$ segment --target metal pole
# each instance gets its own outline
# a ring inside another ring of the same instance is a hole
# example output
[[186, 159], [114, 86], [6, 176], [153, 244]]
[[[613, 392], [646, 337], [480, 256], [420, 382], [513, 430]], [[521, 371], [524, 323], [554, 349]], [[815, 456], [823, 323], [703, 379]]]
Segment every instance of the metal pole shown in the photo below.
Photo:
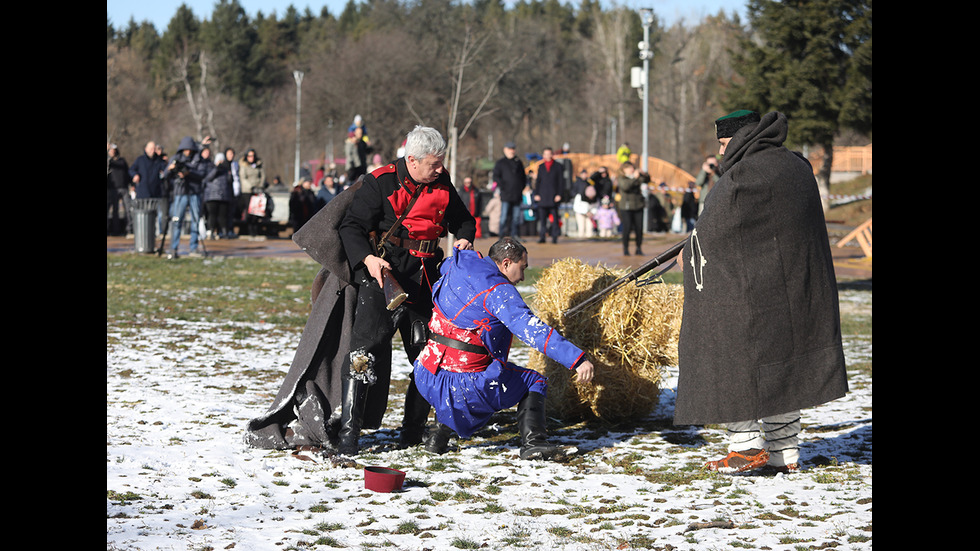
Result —
[[[653, 10], [648, 8], [641, 8], [640, 12], [643, 20], [644, 32], [644, 39], [640, 46], [640, 55], [643, 61], [643, 82], [642, 141], [641, 171], [648, 172], [649, 142], [649, 99], [650, 90], [649, 67], [653, 53], [650, 47], [650, 30], [653, 20]], [[649, 187], [643, 186], [644, 207], [642, 221], [643, 226], [642, 232], [646, 232], [648, 228], [649, 209], [647, 203], [649, 196]]]
[[294, 174], [294, 185], [299, 182], [300, 170], [300, 143], [301, 121], [301, 85], [304, 75], [302, 71], [295, 70], [293, 73], [297, 88], [296, 115], [296, 142]]

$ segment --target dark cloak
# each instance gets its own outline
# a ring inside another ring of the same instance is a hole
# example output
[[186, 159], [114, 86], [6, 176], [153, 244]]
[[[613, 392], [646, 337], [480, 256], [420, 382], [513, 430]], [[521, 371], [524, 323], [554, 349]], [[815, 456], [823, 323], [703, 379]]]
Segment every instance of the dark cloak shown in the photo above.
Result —
[[[340, 193], [293, 235], [293, 241], [322, 266], [312, 285], [312, 308], [291, 365], [272, 405], [266, 413], [250, 421], [247, 426], [245, 440], [252, 447], [268, 449], [286, 449], [301, 445], [324, 446], [328, 444], [328, 420], [341, 404], [341, 371], [349, 343], [358, 286], [352, 284], [353, 276], [337, 230], [354, 198], [359, 183]], [[369, 392], [362, 427], [379, 428], [387, 403], [387, 384], [375, 392]]]
[[769, 112], [758, 125], [743, 127], [731, 139], [722, 162], [723, 175], [712, 190], [683, 253], [685, 290], [682, 325], [679, 338], [679, 374], [674, 424], [707, 424], [754, 420], [818, 405], [842, 397], [848, 390], [841, 338], [838, 293], [827, 231], [818, 189], [810, 164], [801, 156], [783, 147], [788, 128], [785, 116]]

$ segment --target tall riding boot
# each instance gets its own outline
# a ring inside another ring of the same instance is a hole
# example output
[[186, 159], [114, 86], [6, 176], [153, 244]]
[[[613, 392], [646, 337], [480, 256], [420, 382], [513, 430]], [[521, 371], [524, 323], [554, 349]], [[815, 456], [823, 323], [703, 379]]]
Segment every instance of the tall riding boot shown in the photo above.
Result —
[[348, 456], [358, 455], [359, 447], [359, 435], [362, 423], [368, 385], [363, 382], [346, 377], [342, 377], [342, 401], [340, 427], [338, 437], [338, 453]]
[[449, 442], [453, 432], [451, 428], [439, 422], [434, 430], [430, 431], [425, 440], [425, 444], [424, 449], [428, 452], [441, 455], [447, 452], [449, 448]]
[[521, 459], [549, 459], [559, 452], [559, 448], [547, 442], [545, 411], [545, 396], [536, 392], [528, 392], [517, 405], [517, 421], [522, 443], [520, 454]]
[[402, 449], [421, 444], [425, 435], [425, 429], [431, 407], [429, 403], [422, 397], [412, 376], [405, 398], [404, 415], [400, 433], [398, 447]]

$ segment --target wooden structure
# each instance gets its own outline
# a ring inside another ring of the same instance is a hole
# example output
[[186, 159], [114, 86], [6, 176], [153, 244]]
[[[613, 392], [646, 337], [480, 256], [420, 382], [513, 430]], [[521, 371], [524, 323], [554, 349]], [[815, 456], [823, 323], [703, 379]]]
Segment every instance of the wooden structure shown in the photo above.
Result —
[[872, 218], [868, 220], [856, 228], [841, 240], [837, 245], [838, 248], [842, 248], [851, 241], [856, 241], [867, 258], [872, 258]]
[[[863, 146], [835, 146], [833, 152], [834, 156], [831, 172], [843, 173], [868, 174], [873, 173], [873, 144]], [[823, 164], [825, 156], [822, 151], [817, 151], [809, 155], [809, 159], [816, 173]]]

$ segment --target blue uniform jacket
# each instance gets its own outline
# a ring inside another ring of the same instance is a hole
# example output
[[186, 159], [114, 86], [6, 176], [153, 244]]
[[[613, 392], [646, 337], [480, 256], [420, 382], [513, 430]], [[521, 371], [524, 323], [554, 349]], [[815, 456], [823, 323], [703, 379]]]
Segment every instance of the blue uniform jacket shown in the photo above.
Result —
[[513, 336], [570, 369], [579, 365], [584, 353], [534, 314], [514, 287], [499, 270], [494, 262], [474, 251], [456, 251], [441, 266], [442, 276], [433, 287], [434, 312], [430, 328], [432, 333], [471, 343], [482, 343], [490, 355], [461, 350], [430, 340], [415, 363], [415, 382], [421, 393], [435, 409], [438, 420], [454, 429], [462, 437], [468, 436], [486, 424], [495, 412], [515, 406], [529, 391], [546, 393], [546, 378], [541, 374], [508, 362]]

